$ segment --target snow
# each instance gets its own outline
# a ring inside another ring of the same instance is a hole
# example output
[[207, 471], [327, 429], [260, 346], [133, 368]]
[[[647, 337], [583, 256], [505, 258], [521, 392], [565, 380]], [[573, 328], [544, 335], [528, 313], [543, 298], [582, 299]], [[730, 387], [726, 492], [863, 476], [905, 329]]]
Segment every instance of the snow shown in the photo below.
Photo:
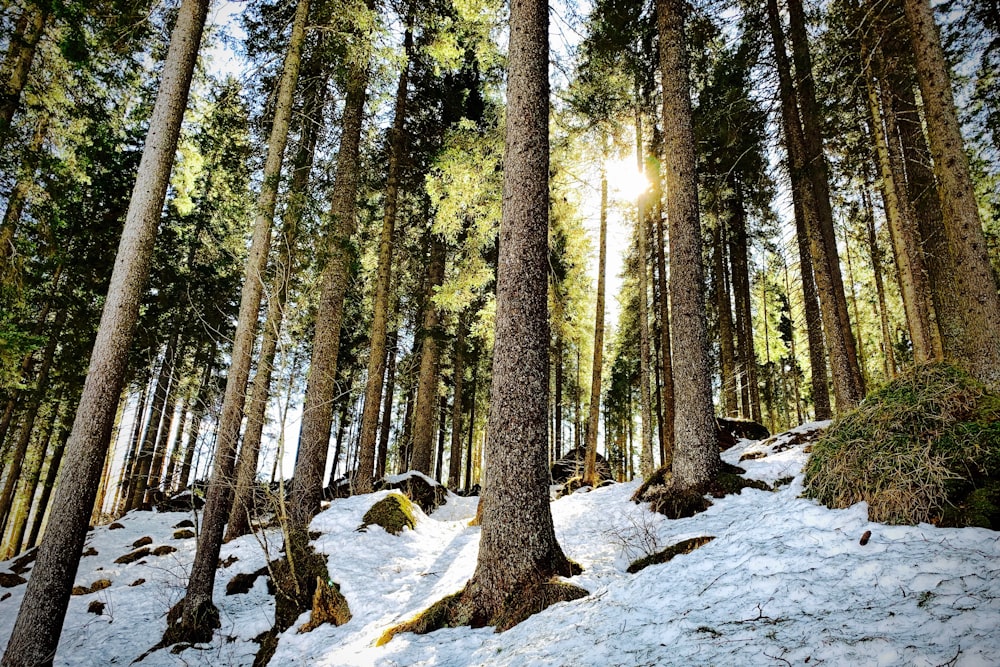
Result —
[[[417, 527], [394, 537], [375, 525], [359, 532], [364, 512], [387, 491], [335, 501], [313, 521], [317, 550], [328, 555], [328, 569], [350, 604], [353, 619], [342, 627], [323, 626], [309, 633], [298, 633], [308, 614], [281, 636], [272, 665], [364, 666], [774, 664], [898, 665], [995, 665], [1000, 659], [1000, 538], [986, 529], [890, 526], [869, 522], [865, 505], [832, 511], [800, 497], [806, 444], [783, 447], [787, 434], [763, 443], [744, 441], [722, 456], [733, 464], [747, 451], [765, 456], [740, 463], [750, 477], [772, 482], [793, 476], [774, 493], [745, 488], [741, 494], [715, 500], [711, 508], [696, 517], [671, 521], [629, 501], [636, 483], [614, 485], [561, 498], [551, 504], [557, 535], [565, 552], [585, 569], [571, 581], [591, 592], [582, 600], [557, 604], [503, 634], [460, 627], [421, 636], [403, 633], [381, 648], [373, 645], [387, 628], [416, 614], [440, 598], [460, 590], [474, 570], [480, 529], [468, 526], [478, 499], [449, 495], [447, 504], [428, 517], [416, 507]], [[112, 587], [72, 599], [55, 665], [128, 664], [160, 639], [168, 610], [181, 596], [196, 540], [173, 539], [174, 525], [189, 515], [136, 512], [121, 519], [122, 529], [96, 528], [87, 541], [99, 554], [83, 558], [76, 583], [83, 586], [108, 577]], [[271, 627], [274, 606], [263, 576], [247, 594], [225, 596], [225, 585], [236, 573], [257, 571], [279, 552], [280, 533], [238, 539], [224, 546], [221, 559], [239, 558], [218, 572], [216, 594], [223, 625], [213, 642], [174, 655], [165, 649], [149, 655], [142, 665], [249, 665], [257, 647], [250, 639]], [[716, 539], [688, 554], [630, 575], [624, 571], [635, 558], [698, 535]], [[114, 564], [143, 535], [179, 550], [126, 565]], [[0, 642], [6, 643], [23, 594], [22, 584], [0, 603]], [[101, 616], [86, 612], [92, 599], [107, 605]], [[811, 423], [796, 430], [805, 433], [824, 425]], [[858, 544], [865, 531], [872, 531], [868, 545]]]

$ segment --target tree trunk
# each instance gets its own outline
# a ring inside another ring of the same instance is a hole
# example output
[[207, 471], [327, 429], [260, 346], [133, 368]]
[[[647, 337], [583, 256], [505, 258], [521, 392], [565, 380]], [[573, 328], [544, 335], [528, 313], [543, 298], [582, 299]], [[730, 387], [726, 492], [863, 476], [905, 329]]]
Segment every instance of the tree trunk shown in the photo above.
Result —
[[881, 57], [863, 45], [862, 53], [866, 63], [866, 78], [869, 110], [878, 163], [882, 180], [882, 189], [886, 205], [886, 215], [895, 252], [901, 294], [913, 348], [914, 362], [923, 363], [935, 358], [930, 312], [930, 295], [915, 218], [905, 186], [905, 178], [894, 110], [886, 97], [887, 91], [879, 82], [884, 74], [881, 70]]
[[723, 226], [721, 219], [713, 231], [714, 249], [713, 258], [715, 295], [719, 321], [721, 393], [724, 414], [731, 417], [738, 415], [738, 402], [736, 389], [735, 353], [733, 341], [733, 321], [726, 269], [728, 264], [726, 260]]
[[409, 64], [413, 42], [412, 29], [408, 18], [404, 39], [404, 60], [397, 85], [394, 122], [390, 134], [390, 140], [384, 214], [379, 247], [374, 298], [367, 380], [360, 432], [359, 453], [359, 463], [353, 485], [355, 493], [369, 493], [373, 491], [373, 472], [375, 467], [378, 424], [386, 361], [388, 316], [392, 268], [393, 238], [397, 214], [400, 164], [402, 160], [406, 137], [404, 130], [406, 108]]
[[548, 242], [548, 90], [548, 4], [542, 0], [511, 3], [507, 120], [505, 137], [503, 209], [499, 245], [496, 328], [486, 459], [488, 468], [481, 500], [482, 529], [477, 568], [463, 595], [471, 625], [496, 624], [496, 615], [512, 595], [557, 574], [570, 575], [571, 567], [556, 541], [548, 499], [547, 432], [549, 325], [547, 307]]
[[732, 285], [736, 306], [736, 333], [739, 356], [739, 372], [744, 384], [743, 399], [744, 397], [743, 416], [758, 422], [762, 420], [761, 416], [758, 369], [751, 312], [751, 288], [749, 274], [749, 253], [744, 206], [741, 193], [737, 184], [731, 202], [732, 225], [730, 241], [730, 257], [732, 277]]
[[[648, 253], [646, 236], [647, 222], [647, 203], [644, 193], [638, 196], [636, 225], [637, 233], [640, 353], [640, 397], [642, 421], [642, 444], [640, 460], [640, 473], [646, 480], [652, 473], [654, 468], [652, 442], [652, 401], [650, 391], [650, 338], [649, 334], [647, 262]], [[637, 105], [636, 110], [636, 150], [637, 168], [642, 172], [645, 162], [643, 158], [641, 113]]]
[[389, 442], [392, 420], [392, 411], [396, 380], [396, 375], [398, 339], [398, 331], [393, 331], [389, 335], [386, 378], [380, 428], [379, 445], [375, 465], [375, 473], [376, 479], [381, 479], [385, 476], [387, 463]]
[[37, 418], [49, 389], [49, 378], [60, 335], [66, 322], [67, 311], [64, 307], [57, 314], [53, 322], [42, 357], [35, 385], [21, 420], [18, 438], [10, 455], [10, 464], [0, 497], [0, 536], [2, 534], [10, 512], [15, 486], [19, 480]]
[[298, 0], [288, 49], [279, 83], [260, 192], [257, 201], [252, 240], [246, 265], [229, 371], [219, 420], [213, 468], [203, 512], [202, 530], [183, 603], [183, 615], [178, 628], [168, 628], [165, 639], [199, 641], [208, 641], [219, 623], [212, 597], [219, 553], [229, 512], [237, 443], [241, 425], [269, 250], [271, 232], [285, 148], [288, 138], [295, 87], [297, 83], [310, 0]]
[[882, 254], [877, 242], [874, 220], [874, 214], [867, 182], [862, 194], [865, 211], [866, 237], [873, 273], [877, 299], [877, 308], [881, 326], [883, 359], [884, 360], [883, 369], [888, 379], [894, 377], [897, 372], [888, 318], [888, 308], [886, 302], [882, 271]]
[[135, 462], [126, 511], [143, 507], [156, 446], [159, 441], [158, 434], [162, 429], [164, 411], [172, 383], [174, 366], [179, 337], [179, 326], [175, 323], [173, 332], [169, 339], [153, 393], [151, 410], [138, 456]]
[[140, 300], [149, 271], [153, 243], [161, 212], [199, 44], [209, 4], [208, 0], [183, 0], [174, 27], [138, 173], [91, 358], [90, 366], [66, 451], [67, 464], [51, 510], [50, 521], [3, 660], [3, 667], [44, 664], [55, 654], [86, 533], [122, 385]]
[[469, 492], [473, 485], [473, 452], [475, 425], [477, 397], [479, 357], [477, 349], [472, 356], [472, 383], [470, 391], [470, 410], [469, 429], [467, 441], [465, 468], [465, 482], [464, 491]]
[[198, 441], [202, 424], [208, 410], [208, 406], [212, 391], [212, 376], [214, 372], [213, 364], [209, 362], [206, 366], [196, 400], [187, 441], [187, 445], [178, 480], [178, 488], [182, 489], [187, 487], [190, 480], [194, 456], [198, 446]]
[[412, 459], [409, 468], [431, 476], [432, 468], [434, 415], [438, 394], [440, 355], [440, 313], [432, 298], [444, 280], [446, 249], [444, 243], [438, 237], [432, 240], [422, 327], [420, 334], [422, 342], [421, 349], [421, 358], [414, 414]]
[[463, 432], [462, 423], [463, 404], [465, 340], [467, 325], [467, 315], [463, 312], [459, 318], [453, 352], [453, 363], [454, 391], [452, 417], [451, 443], [448, 482], [448, 487], [453, 490], [457, 490], [461, 484], [462, 444], [462, 436]]
[[321, 71], [323, 64], [318, 55], [313, 55], [307, 64], [302, 79], [318, 78], [303, 105], [300, 140], [293, 165], [293, 171], [275, 265], [275, 272], [269, 294], [266, 317], [256, 373], [253, 381], [247, 413], [245, 431], [236, 466], [236, 483], [225, 537], [227, 541], [248, 533], [250, 529], [248, 505], [256, 477], [275, 358], [283, 324], [290, 283], [294, 275], [301, 222], [305, 211], [308, 184], [318, 140], [323, 124], [323, 105], [325, 101], [328, 75]]
[[350, 244], [356, 228], [356, 200], [359, 175], [359, 148], [370, 65], [367, 61], [353, 63], [348, 80], [335, 179], [330, 208], [330, 227], [324, 243], [327, 259], [322, 271], [320, 293], [309, 373], [303, 409], [298, 452], [289, 507], [290, 528], [304, 534], [312, 517], [319, 510], [332, 422], [332, 407], [336, 391], [336, 376], [344, 302], [350, 276], [353, 251]]
[[31, 548], [35, 546], [48, 510], [50, 497], [58, 476], [70, 430], [69, 425], [61, 421], [56, 443], [50, 457], [41, 495], [39, 498], [26, 543], [26, 548]]
[[561, 331], [556, 336], [555, 351], [554, 355], [556, 362], [554, 371], [555, 379], [554, 386], [554, 439], [553, 460], [558, 460], [562, 458], [563, 444], [563, 404], [564, 368], [563, 360], [564, 354], [564, 345]]
[[970, 373], [992, 389], [1000, 389], [1000, 300], [989, 260], [977, 204], [955, 108], [948, 69], [934, 17], [928, 0], [903, 0], [924, 108], [929, 143], [950, 252], [956, 270], [953, 275], [955, 293], [960, 299], [963, 346], [959, 356], [952, 360], [963, 364]]
[[[815, 98], [806, 92], [799, 96], [792, 82], [791, 69], [785, 50], [785, 40], [776, 0], [768, 0], [767, 7], [779, 80], [783, 122], [789, 159], [793, 191], [797, 189], [806, 223], [806, 229], [821, 308], [825, 337], [833, 374], [833, 380], [838, 412], [849, 409], [861, 401], [863, 390], [850, 325], [833, 230], [825, 162], [815, 109]], [[797, 84], [812, 92], [811, 67], [798, 0], [790, 0], [790, 5], [797, 5], [798, 13], [790, 12], [796, 19], [793, 29], [793, 44], [796, 48]], [[810, 113], [804, 108], [800, 119], [800, 104], [804, 99]]]
[[597, 439], [600, 410], [601, 382], [602, 378], [605, 319], [605, 282], [607, 246], [607, 229], [608, 185], [603, 160], [607, 153], [606, 138], [602, 137], [601, 197], [600, 204], [599, 253], [596, 300], [592, 373], [590, 387], [590, 400], [585, 432], [585, 444], [586, 450], [583, 483], [595, 487], [597, 483], [596, 467]]
[[31, 2], [20, 16], [10, 40], [2, 69], [3, 80], [0, 84], [0, 140], [6, 139], [14, 115], [18, 108], [22, 92], [27, 82], [30, 68], [35, 55], [37, 45], [44, 31], [50, 13], [49, 9], [41, 4], [37, 7]]
[[674, 477], [681, 486], [700, 487], [708, 484], [721, 466], [711, 392], [711, 369], [709, 364], [702, 255], [694, 139], [692, 126], [688, 58], [684, 26], [687, 9], [681, 0], [657, 0], [656, 5], [660, 43], [660, 68], [663, 88], [664, 170], [667, 198], [667, 216], [670, 226], [671, 281], [670, 286], [673, 368], [676, 412], [672, 469]]
[[665, 237], [662, 210], [661, 181], [659, 169], [659, 160], [652, 160], [651, 169], [655, 206], [656, 251], [657, 271], [660, 295], [659, 310], [662, 384], [661, 389], [663, 408], [661, 415], [663, 437], [661, 441], [661, 466], [670, 467], [672, 458], [675, 415], [674, 387], [672, 366], [671, 329], [669, 315], [668, 284], [666, 274], [665, 255], [664, 251], [667, 241]]
[[0, 223], [0, 286], [16, 275], [9, 263], [14, 254], [14, 242], [17, 226], [21, 219], [32, 186], [36, 179], [36, 168], [44, 142], [48, 134], [50, 117], [46, 112], [38, 121], [17, 181], [9, 196], [3, 219]]

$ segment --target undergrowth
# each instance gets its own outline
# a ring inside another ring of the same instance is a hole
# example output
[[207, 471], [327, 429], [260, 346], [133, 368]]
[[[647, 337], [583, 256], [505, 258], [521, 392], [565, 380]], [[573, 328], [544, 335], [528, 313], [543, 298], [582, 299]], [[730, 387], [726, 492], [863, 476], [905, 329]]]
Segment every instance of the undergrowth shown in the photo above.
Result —
[[1000, 529], [1000, 395], [992, 393], [961, 370], [946, 364], [926, 364], [910, 369], [867, 397], [857, 408], [837, 420], [815, 444], [806, 469], [805, 494], [833, 508], [844, 508], [861, 501], [868, 502], [870, 520], [893, 524], [932, 523], [951, 526], [972, 525]]

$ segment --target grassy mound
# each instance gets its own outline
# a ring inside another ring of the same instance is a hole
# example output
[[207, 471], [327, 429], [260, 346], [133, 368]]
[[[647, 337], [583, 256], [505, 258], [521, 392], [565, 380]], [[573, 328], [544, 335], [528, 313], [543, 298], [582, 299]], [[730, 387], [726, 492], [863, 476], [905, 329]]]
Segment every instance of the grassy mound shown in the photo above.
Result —
[[406, 528], [414, 529], [416, 521], [411, 501], [405, 496], [397, 492], [393, 492], [374, 504], [366, 513], [363, 518], [362, 530], [371, 525], [379, 525], [392, 535], [399, 535]]
[[893, 524], [928, 522], [944, 526], [978, 526], [1000, 529], [1000, 395], [990, 392], [958, 368], [944, 364], [928, 364], [915, 367], [867, 397], [858, 408], [837, 420], [815, 444], [806, 469], [806, 494], [833, 508], [844, 508], [863, 500], [868, 503], [870, 520]]

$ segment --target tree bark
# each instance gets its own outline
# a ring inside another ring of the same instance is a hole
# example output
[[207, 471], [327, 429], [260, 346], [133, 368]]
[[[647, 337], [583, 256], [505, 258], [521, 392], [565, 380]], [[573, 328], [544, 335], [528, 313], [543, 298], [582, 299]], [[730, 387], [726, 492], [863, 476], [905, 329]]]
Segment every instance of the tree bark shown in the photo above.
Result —
[[655, 206], [655, 214], [657, 277], [659, 285], [660, 300], [658, 306], [659, 310], [662, 383], [661, 387], [662, 407], [661, 419], [663, 437], [660, 444], [661, 452], [661, 466], [670, 467], [674, 445], [673, 440], [675, 417], [675, 407], [672, 362], [671, 331], [665, 257], [664, 249], [667, 242], [664, 230], [662, 210], [662, 196], [659, 160], [653, 160], [651, 166]]
[[453, 360], [454, 394], [453, 400], [451, 442], [448, 481], [448, 487], [453, 490], [457, 490], [461, 482], [462, 459], [463, 409], [463, 404], [465, 341], [467, 325], [467, 315], [463, 312], [459, 317], [456, 335], [453, 345]]
[[542, 0], [511, 2], [509, 62], [507, 92], [508, 104], [505, 139], [503, 208], [499, 246], [496, 328], [486, 460], [488, 468], [481, 500], [482, 529], [477, 568], [462, 597], [471, 610], [469, 621], [474, 626], [491, 623], [512, 594], [557, 574], [570, 575], [571, 568], [556, 540], [548, 499], [547, 432], [549, 325], [547, 307], [548, 242], [548, 122], [549, 100], [548, 71], [548, 4]]
[[444, 280], [446, 248], [440, 239], [434, 238], [431, 243], [431, 254], [428, 269], [423, 320], [420, 334], [422, 342], [421, 347], [421, 358], [416, 398], [413, 415], [413, 447], [410, 468], [428, 475], [432, 475], [433, 438], [434, 416], [438, 395], [440, 356], [440, 313], [432, 298]]
[[975, 377], [991, 388], [1000, 389], [1000, 300], [988, 256], [979, 213], [955, 108], [948, 69], [932, 10], [928, 0], [903, 0], [904, 11], [910, 28], [910, 37], [925, 114], [925, 119], [949, 250], [956, 270], [953, 274], [955, 293], [960, 300], [961, 338], [964, 342], [957, 357], [951, 360], [961, 363]]
[[[779, 80], [783, 123], [789, 160], [793, 191], [797, 189], [806, 223], [806, 229], [820, 304], [826, 344], [830, 359], [838, 412], [850, 409], [862, 399], [863, 391], [850, 325], [833, 230], [825, 163], [813, 94], [809, 114], [804, 109], [800, 121], [800, 97], [792, 83], [791, 70], [785, 50], [785, 40], [776, 0], [768, 0], [767, 7]], [[811, 67], [801, 14], [801, 4], [797, 4], [798, 12], [790, 12], [799, 19], [793, 27], [793, 46], [798, 45], [796, 63], [797, 83], [812, 92]], [[803, 91], [802, 99], [811, 97]]]
[[394, 331], [389, 334], [387, 361], [387, 366], [382, 413], [381, 419], [378, 452], [375, 464], [375, 474], [377, 480], [385, 476], [387, 463], [389, 442], [392, 420], [392, 411], [396, 380], [396, 375], [398, 339], [398, 331]]
[[203, 514], [202, 529], [183, 604], [183, 611], [178, 638], [206, 641], [218, 625], [217, 613], [212, 600], [218, 558], [229, 513], [237, 443], [242, 420], [270, 242], [271, 228], [273, 221], [284, 154], [289, 132], [294, 92], [297, 84], [310, 0], [298, 0], [289, 45], [279, 82], [260, 191], [258, 195], [252, 238], [245, 271], [238, 318], [217, 432], [216, 451]]
[[282, 327], [290, 284], [295, 272], [300, 226], [305, 211], [307, 190], [317, 144], [323, 124], [323, 105], [325, 101], [328, 75], [320, 71], [323, 66], [318, 55], [314, 55], [306, 65], [302, 79], [318, 78], [303, 104], [300, 140], [293, 165], [292, 179], [289, 186], [288, 203], [283, 222], [267, 310], [257, 368], [254, 378], [247, 413], [245, 432], [236, 465], [236, 483], [225, 537], [227, 541], [248, 533], [250, 529], [248, 505], [256, 477], [275, 358]]
[[751, 289], [749, 273], [749, 253], [744, 206], [740, 189], [736, 184], [730, 205], [731, 211], [730, 259], [734, 300], [736, 304], [736, 333], [739, 361], [739, 373], [743, 383], [743, 416], [758, 422], [762, 420], [760, 403], [759, 378], [751, 311]]
[[370, 64], [366, 60], [352, 65], [348, 80], [335, 179], [330, 208], [330, 227], [324, 242], [325, 263], [322, 271], [319, 303], [301, 425], [298, 454], [294, 475], [296, 482], [292, 490], [289, 506], [290, 527], [304, 534], [310, 520], [319, 509], [330, 435], [344, 301], [350, 276], [353, 251], [351, 244], [356, 228], [356, 200], [359, 175], [359, 149]]
[[667, 198], [667, 216], [670, 226], [671, 281], [670, 290], [674, 388], [676, 399], [676, 415], [672, 469], [674, 477], [681, 486], [704, 487], [714, 478], [720, 465], [711, 390], [711, 370], [709, 365], [702, 254], [694, 139], [692, 126], [688, 58], [684, 27], [686, 7], [681, 0], [657, 0], [656, 6], [660, 46], [660, 68], [663, 88], [664, 170]]
[[141, 296], [148, 276], [153, 242], [160, 217], [196, 57], [209, 4], [208, 0], [183, 0], [174, 27], [139, 169], [91, 358], [90, 366], [66, 451], [67, 464], [53, 502], [50, 521], [10, 639], [1, 664], [6, 667], [46, 664], [54, 657], [86, 533], [122, 385]]
[[[640, 346], [640, 400], [642, 424], [642, 438], [640, 460], [640, 475], [647, 480], [654, 470], [652, 436], [652, 402], [650, 390], [650, 336], [649, 332], [647, 263], [648, 252], [646, 235], [647, 223], [647, 204], [645, 193], [638, 196], [636, 225], [637, 233], [639, 320]], [[641, 173], [644, 167], [641, 113], [637, 105], [636, 110], [636, 156], [638, 169]]]
[[32, 3], [27, 6], [15, 26], [15, 31], [10, 40], [2, 69], [3, 81], [0, 90], [0, 140], [6, 139], [13, 117], [19, 106], [22, 92], [26, 84], [31, 65], [35, 55], [37, 45], [44, 31], [51, 11], [42, 4], [37, 6]]
[[[585, 461], [583, 483], [595, 487], [598, 481], [596, 471], [597, 437], [599, 423], [605, 323], [605, 282], [607, 246], [607, 228], [608, 186], [605, 168], [602, 162], [601, 173], [601, 186], [599, 241], [599, 246], [593, 356], [589, 409], [585, 430]], [[602, 136], [602, 161], [607, 153], [606, 138]]]
[[726, 269], [728, 265], [726, 259], [723, 226], [721, 219], [713, 231], [714, 249], [713, 258], [715, 295], [719, 321], [721, 394], [724, 414], [731, 417], [738, 415], [738, 401], [736, 387], [735, 354], [733, 334], [733, 321]]
[[886, 215], [895, 252], [901, 294], [913, 349], [914, 361], [921, 363], [935, 359], [930, 309], [930, 293], [914, 213], [906, 190], [903, 160], [899, 143], [895, 113], [887, 96], [888, 92], [880, 82], [884, 74], [881, 70], [881, 57], [863, 43], [862, 54], [866, 63], [866, 78], [869, 110], [886, 209]]
[[884, 365], [884, 371], [888, 379], [894, 377], [897, 372], [888, 318], [888, 308], [886, 302], [884, 285], [882, 273], [882, 254], [877, 242], [874, 220], [874, 214], [867, 182], [865, 188], [862, 192], [862, 197], [865, 209], [866, 237], [876, 290], [878, 315], [880, 319]]
[[393, 241], [398, 203], [400, 166], [406, 141], [404, 130], [406, 110], [409, 64], [413, 42], [412, 28], [408, 19], [404, 39], [404, 61], [399, 77], [396, 94], [394, 122], [390, 134], [388, 168], [383, 222], [379, 244], [378, 261], [376, 276], [367, 381], [360, 431], [359, 452], [359, 462], [353, 486], [354, 493], [369, 493], [373, 491], [373, 475], [376, 461], [378, 426], [386, 361], [388, 320], [392, 266]]

